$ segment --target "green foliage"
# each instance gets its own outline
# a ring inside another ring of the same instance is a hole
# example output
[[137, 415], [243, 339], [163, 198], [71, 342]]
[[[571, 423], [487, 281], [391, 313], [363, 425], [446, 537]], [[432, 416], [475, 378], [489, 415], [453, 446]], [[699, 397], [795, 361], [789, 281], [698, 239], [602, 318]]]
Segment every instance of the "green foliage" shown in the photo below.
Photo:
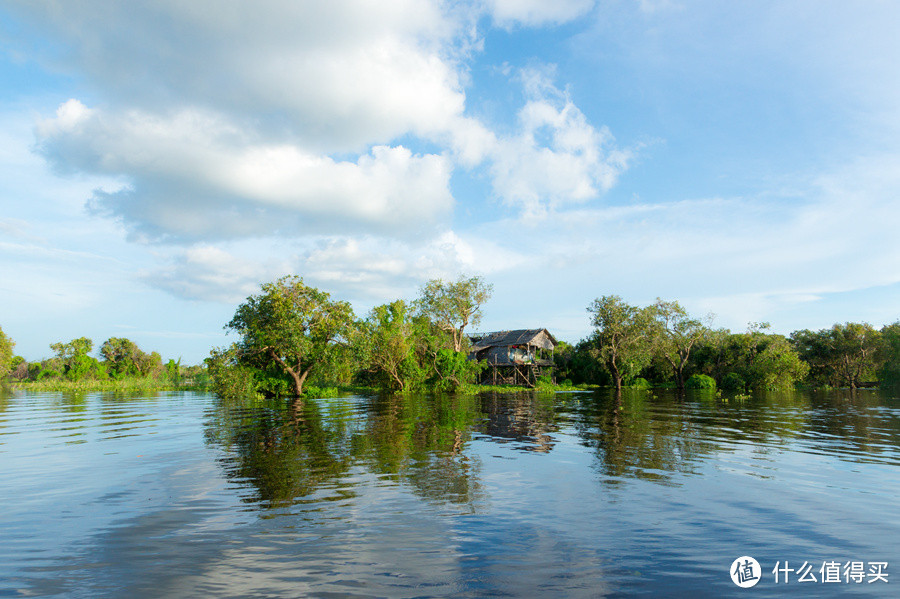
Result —
[[245, 397], [254, 397], [257, 393], [257, 382], [254, 377], [254, 369], [241, 363], [238, 358], [239, 350], [235, 344], [228, 348], [213, 348], [205, 362], [210, 378], [210, 390], [221, 397], [228, 399], [233, 399]]
[[810, 366], [810, 379], [813, 384], [829, 386], [844, 386], [856, 389], [863, 382], [875, 380], [883, 364], [885, 355], [883, 350], [882, 333], [866, 323], [845, 323], [815, 332], [808, 330], [795, 331], [791, 336], [791, 341], [801, 357]]
[[789, 388], [807, 375], [809, 368], [801, 359], [784, 336], [775, 334], [769, 334], [762, 332], [769, 326], [765, 323], [759, 326], [751, 326], [747, 333], [731, 335], [728, 340], [727, 352], [729, 357], [730, 370], [737, 373], [745, 380], [747, 387], [754, 389], [782, 389]]
[[461, 276], [454, 282], [445, 282], [440, 279], [430, 280], [420, 291], [416, 304], [420, 314], [427, 318], [443, 331], [451, 335], [452, 349], [457, 352], [463, 351], [467, 342], [464, 332], [467, 325], [477, 326], [481, 318], [481, 306], [490, 299], [493, 287], [478, 276], [468, 277]]
[[120, 338], [112, 337], [103, 343], [99, 351], [104, 359], [107, 372], [111, 378], [118, 379], [130, 376], [157, 377], [163, 372], [162, 357], [156, 352], [148, 354], [144, 352], [132, 341], [126, 338]]
[[727, 374], [722, 378], [721, 385], [721, 389], [732, 390], [745, 390], [747, 386], [746, 381], [737, 373], [732, 372]]
[[655, 353], [665, 361], [670, 367], [676, 383], [679, 389], [685, 388], [684, 375], [685, 368], [688, 364], [692, 350], [708, 335], [708, 329], [699, 319], [693, 318], [684, 310], [677, 301], [667, 302], [658, 298], [652, 309], [655, 322]]
[[653, 354], [654, 332], [654, 313], [652, 308], [641, 308], [627, 304], [618, 296], [612, 295], [595, 299], [587, 309], [591, 316], [591, 323], [594, 327], [593, 338], [595, 345], [592, 355], [604, 365], [610, 374], [617, 389], [621, 390], [623, 380], [635, 377], [650, 363]]
[[380, 389], [388, 391], [402, 391], [421, 386], [428, 375], [428, 369], [419, 364], [429, 323], [423, 317], [413, 318], [406, 303], [402, 300], [374, 307], [360, 327], [356, 342], [364, 354], [375, 379], [375, 383]]
[[0, 379], [5, 378], [9, 373], [12, 367], [13, 351], [15, 344], [3, 331], [0, 327]]
[[885, 326], [881, 329], [882, 343], [882, 364], [878, 371], [879, 380], [885, 385], [890, 386], [896, 386], [900, 385], [900, 321]]
[[716, 389], [716, 382], [712, 377], [702, 374], [693, 374], [685, 383], [685, 388], [690, 389], [709, 389], [713, 390]]
[[[241, 335], [241, 340], [237, 345], [237, 357], [242, 363], [264, 370], [276, 367], [290, 378], [293, 395], [302, 396], [305, 381], [315, 366], [327, 361], [337, 345], [347, 342], [353, 323], [352, 309], [347, 302], [331, 300], [329, 294], [304, 284], [301, 277], [288, 276], [262, 286], [262, 294], [248, 297], [238, 308], [233, 318], [225, 327]], [[280, 386], [266, 389], [270, 393], [281, 394]], [[267, 377], [263, 382], [267, 384], [277, 382], [280, 378]]]
[[637, 377], [630, 381], [628, 388], [639, 389], [650, 389], [652, 384], [646, 379], [641, 377]]
[[432, 357], [432, 372], [428, 382], [431, 388], [439, 391], [452, 392], [457, 390], [461, 386], [475, 382], [484, 365], [473, 360], [469, 360], [465, 354], [447, 349], [438, 349]]
[[86, 379], [101, 380], [107, 378], [107, 367], [95, 358], [88, 355], [93, 348], [93, 341], [85, 336], [66, 343], [61, 342], [50, 344], [50, 348], [55, 352], [54, 360], [55, 360], [54, 370], [58, 370], [60, 374], [70, 381], [75, 382]]

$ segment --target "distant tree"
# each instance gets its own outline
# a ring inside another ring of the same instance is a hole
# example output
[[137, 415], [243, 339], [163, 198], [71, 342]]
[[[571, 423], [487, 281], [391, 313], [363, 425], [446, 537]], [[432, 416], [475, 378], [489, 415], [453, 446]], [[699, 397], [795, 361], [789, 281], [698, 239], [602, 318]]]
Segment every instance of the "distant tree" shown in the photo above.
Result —
[[461, 276], [454, 282], [446, 282], [440, 279], [433, 279], [424, 285], [416, 302], [421, 314], [426, 315], [437, 327], [451, 335], [453, 351], [462, 352], [467, 342], [463, 331], [468, 325], [477, 326], [481, 319], [481, 308], [491, 297], [493, 287], [478, 276], [468, 278]]
[[709, 329], [698, 319], [691, 317], [677, 301], [666, 302], [658, 298], [653, 308], [653, 315], [656, 322], [656, 351], [670, 367], [678, 388], [682, 392], [685, 388], [685, 380], [684, 373], [689, 361], [692, 350], [707, 336]]
[[92, 351], [93, 347], [93, 341], [85, 336], [80, 338], [74, 339], [67, 343], [62, 342], [50, 344], [50, 348], [55, 352], [57, 357], [63, 360], [67, 360], [75, 356], [86, 355]]
[[882, 361], [881, 366], [878, 371], [878, 378], [883, 384], [893, 386], [900, 385], [900, 321], [887, 325], [881, 328], [882, 344]]
[[815, 332], [808, 330], [795, 331], [791, 336], [792, 343], [803, 360], [809, 364], [813, 381], [836, 386], [845, 386], [854, 389], [859, 387], [862, 382], [875, 379], [883, 360], [882, 341], [882, 333], [867, 323], [845, 323]]
[[12, 367], [13, 351], [15, 344], [15, 342], [6, 335], [0, 327], [0, 379], [5, 378], [9, 373]]
[[161, 357], [157, 352], [145, 353], [132, 341], [126, 338], [111, 337], [100, 347], [100, 352], [104, 359], [107, 371], [114, 378], [121, 378], [125, 376], [139, 376], [146, 377], [159, 375], [163, 369]]
[[771, 327], [768, 323], [750, 323], [747, 333], [733, 334], [728, 337], [726, 346], [727, 366], [730, 371], [740, 376], [748, 388], [762, 389], [789, 388], [807, 375], [809, 368], [784, 336], [764, 332]]
[[690, 361], [690, 371], [705, 374], [715, 379], [718, 385], [722, 386], [723, 379], [730, 372], [729, 367], [728, 345], [731, 334], [730, 330], [724, 329], [709, 329], [704, 338], [697, 343], [691, 354]]
[[651, 360], [653, 352], [654, 330], [655, 321], [653, 307], [641, 308], [625, 303], [619, 296], [611, 295], [595, 299], [587, 309], [591, 316], [591, 323], [594, 327], [595, 355], [605, 366], [613, 379], [617, 392], [621, 392], [623, 379], [635, 377]]
[[352, 309], [347, 302], [331, 300], [329, 294], [304, 284], [301, 277], [287, 276], [262, 286], [262, 293], [248, 297], [237, 309], [233, 319], [225, 326], [240, 335], [242, 340], [237, 344], [239, 359], [244, 362], [255, 360], [264, 367], [269, 364], [276, 365], [291, 379], [294, 396], [301, 397], [306, 379], [315, 366], [324, 362], [336, 344], [346, 342], [354, 320]]
[[61, 373], [70, 380], [77, 381], [88, 377], [99, 378], [105, 378], [106, 371], [102, 364], [95, 358], [88, 356], [93, 348], [93, 340], [82, 336], [67, 343], [54, 343], [49, 346], [55, 353], [55, 357], [61, 365]]

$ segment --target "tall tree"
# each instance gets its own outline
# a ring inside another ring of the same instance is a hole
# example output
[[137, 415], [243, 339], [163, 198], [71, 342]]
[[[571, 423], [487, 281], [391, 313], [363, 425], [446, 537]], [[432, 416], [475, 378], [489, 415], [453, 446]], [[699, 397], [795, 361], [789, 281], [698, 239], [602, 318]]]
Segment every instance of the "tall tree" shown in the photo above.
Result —
[[830, 329], [825, 329], [815, 332], [808, 330], [795, 331], [791, 336], [791, 341], [803, 360], [809, 364], [814, 382], [838, 386], [845, 386], [855, 390], [866, 380], [874, 380], [883, 361], [883, 347], [882, 332], [866, 323], [848, 323], [836, 324]]
[[380, 386], [389, 390], [397, 390], [402, 391], [424, 379], [426, 370], [421, 368], [416, 358], [417, 345], [422, 335], [421, 329], [424, 323], [417, 323], [411, 314], [405, 301], [399, 300], [373, 308], [363, 323], [358, 336], [358, 344], [364, 347], [364, 352], [379, 381]]
[[353, 323], [353, 310], [347, 302], [331, 300], [329, 294], [304, 284], [301, 277], [287, 276], [262, 286], [262, 293], [248, 297], [237, 309], [233, 319], [225, 326], [242, 336], [238, 345], [240, 357], [260, 360], [277, 365], [292, 380], [295, 396], [301, 397], [305, 381], [314, 367], [326, 360], [327, 354], [335, 344], [345, 342]]
[[131, 339], [111, 337], [100, 347], [100, 352], [105, 360], [107, 370], [112, 377], [131, 376], [149, 376], [158, 374], [162, 369], [161, 357], [156, 351], [148, 354], [143, 351]]
[[89, 376], [106, 376], [102, 365], [94, 358], [87, 356], [93, 348], [93, 341], [85, 336], [66, 343], [59, 342], [50, 345], [51, 350], [55, 352], [55, 357], [62, 365], [62, 373], [70, 380], [77, 381]]
[[771, 325], [765, 323], [750, 323], [747, 333], [732, 334], [728, 338], [726, 352], [730, 371], [741, 377], [747, 388], [762, 389], [789, 388], [808, 374], [809, 366], [801, 360], [799, 355], [783, 335], [767, 333]]
[[658, 298], [652, 310], [657, 324], [656, 352], [670, 365], [679, 390], [684, 392], [685, 384], [684, 371], [694, 347], [706, 337], [709, 329], [698, 319], [692, 318], [680, 305], [677, 301], [666, 302]]
[[654, 332], [654, 312], [652, 307], [641, 308], [627, 304], [616, 294], [595, 299], [587, 309], [591, 316], [591, 323], [594, 327], [593, 338], [596, 345], [594, 351], [596, 356], [606, 367], [614, 381], [617, 392], [621, 391], [623, 380], [637, 375], [652, 359]]
[[900, 385], [900, 321], [887, 325], [881, 328], [883, 357], [882, 364], [878, 371], [878, 377], [881, 383], [892, 386]]
[[440, 279], [433, 279], [424, 285], [416, 302], [421, 313], [429, 318], [442, 330], [450, 334], [454, 351], [461, 352], [465, 344], [464, 330], [468, 325], [477, 326], [481, 319], [481, 307], [490, 299], [493, 287], [478, 276], [468, 277], [461, 276], [454, 282], [446, 282]]

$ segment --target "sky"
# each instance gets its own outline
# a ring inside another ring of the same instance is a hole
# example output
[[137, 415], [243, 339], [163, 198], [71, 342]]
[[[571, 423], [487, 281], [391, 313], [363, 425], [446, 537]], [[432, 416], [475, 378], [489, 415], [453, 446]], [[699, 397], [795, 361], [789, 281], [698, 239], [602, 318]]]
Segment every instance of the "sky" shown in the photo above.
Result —
[[586, 307], [597, 297], [615, 294], [636, 305], [676, 299], [694, 316], [714, 315], [714, 325], [742, 332], [750, 322], [769, 322], [779, 334], [851, 321], [883, 326], [900, 318], [900, 35], [900, 4], [888, 1], [486, 0], [254, 0], [128, 0], [0, 0], [0, 326], [28, 361], [52, 355], [49, 344], [87, 335], [99, 346], [108, 337], [129, 337], [146, 350], [193, 364], [234, 339], [223, 328], [241, 302], [267, 282], [289, 273], [352, 304], [358, 317], [392, 299], [413, 299], [426, 280], [478, 275], [494, 286], [485, 308], [481, 331], [546, 327], [559, 339], [576, 343], [591, 332]]

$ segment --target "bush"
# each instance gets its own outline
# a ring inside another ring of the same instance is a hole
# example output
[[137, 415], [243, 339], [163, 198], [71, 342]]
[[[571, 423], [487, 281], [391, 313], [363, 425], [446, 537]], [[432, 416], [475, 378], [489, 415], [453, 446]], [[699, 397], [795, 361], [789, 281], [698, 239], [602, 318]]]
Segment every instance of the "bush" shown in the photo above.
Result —
[[716, 389], [716, 382], [712, 377], [702, 374], [693, 374], [685, 383], [685, 388], [690, 389]]
[[731, 372], [724, 376], [721, 383], [721, 388], [728, 390], [744, 390], [746, 387], [746, 382], [739, 374]]
[[631, 381], [631, 382], [628, 386], [632, 388], [641, 389], [647, 389], [651, 388], [651, 384], [646, 379], [641, 377], [637, 377]]

